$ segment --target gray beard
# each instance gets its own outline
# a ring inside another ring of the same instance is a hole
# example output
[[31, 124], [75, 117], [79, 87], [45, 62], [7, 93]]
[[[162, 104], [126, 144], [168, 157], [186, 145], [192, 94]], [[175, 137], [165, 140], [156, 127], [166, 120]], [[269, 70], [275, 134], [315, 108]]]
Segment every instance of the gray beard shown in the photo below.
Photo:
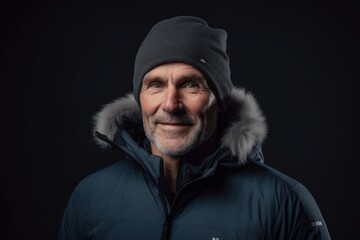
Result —
[[166, 155], [173, 157], [177, 157], [182, 156], [189, 152], [193, 149], [197, 147], [202, 141], [204, 137], [205, 134], [203, 130], [205, 128], [199, 124], [198, 124], [195, 129], [191, 132], [188, 138], [188, 141], [183, 144], [179, 145], [178, 146], [169, 148], [163, 145], [163, 140], [155, 133], [155, 129], [150, 127], [149, 128], [145, 130], [146, 135], [152, 144], [156, 145], [156, 146], [160, 152]]

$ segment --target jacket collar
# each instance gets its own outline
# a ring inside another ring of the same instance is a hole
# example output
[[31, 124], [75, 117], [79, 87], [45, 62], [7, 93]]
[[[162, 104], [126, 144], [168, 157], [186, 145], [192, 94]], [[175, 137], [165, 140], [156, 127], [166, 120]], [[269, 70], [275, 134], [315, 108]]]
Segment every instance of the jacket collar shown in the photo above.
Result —
[[[252, 94], [246, 91], [242, 88], [234, 88], [231, 94], [229, 104], [221, 118], [221, 136], [220, 143], [221, 147], [230, 151], [232, 156], [237, 160], [237, 164], [241, 165], [245, 164], [255, 148], [262, 145], [267, 133], [267, 127], [264, 115]], [[121, 132], [120, 130], [126, 129], [134, 140], [140, 142], [139, 138], [144, 138], [144, 134], [142, 128], [142, 115], [139, 107], [132, 94], [128, 94], [103, 106], [101, 110], [93, 117], [94, 125], [94, 130], [106, 136], [111, 141], [116, 143], [118, 137]], [[110, 146], [109, 142], [103, 141], [101, 139], [95, 138], [96, 143], [103, 148]]]

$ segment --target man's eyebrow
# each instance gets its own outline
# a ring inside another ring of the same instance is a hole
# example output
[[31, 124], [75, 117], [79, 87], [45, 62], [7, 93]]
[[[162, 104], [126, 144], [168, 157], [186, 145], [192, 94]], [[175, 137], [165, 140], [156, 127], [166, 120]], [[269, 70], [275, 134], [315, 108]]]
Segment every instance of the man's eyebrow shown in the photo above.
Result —
[[180, 80], [196, 80], [201, 81], [199, 80], [204, 80], [206, 79], [202, 76], [198, 74], [188, 74], [190, 75], [185, 75], [180, 77]]

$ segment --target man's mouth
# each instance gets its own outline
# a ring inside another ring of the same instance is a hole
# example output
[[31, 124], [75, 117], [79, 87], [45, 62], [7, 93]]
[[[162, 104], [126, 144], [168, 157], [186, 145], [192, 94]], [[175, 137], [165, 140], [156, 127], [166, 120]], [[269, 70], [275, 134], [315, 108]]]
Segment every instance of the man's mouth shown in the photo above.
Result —
[[190, 128], [193, 124], [181, 122], [159, 122], [157, 125], [162, 129], [166, 131], [176, 131], [176, 132], [180, 131], [184, 131]]
[[189, 126], [194, 124], [187, 122], [158, 122], [160, 123], [156, 123], [159, 124], [163, 125], [178, 126]]

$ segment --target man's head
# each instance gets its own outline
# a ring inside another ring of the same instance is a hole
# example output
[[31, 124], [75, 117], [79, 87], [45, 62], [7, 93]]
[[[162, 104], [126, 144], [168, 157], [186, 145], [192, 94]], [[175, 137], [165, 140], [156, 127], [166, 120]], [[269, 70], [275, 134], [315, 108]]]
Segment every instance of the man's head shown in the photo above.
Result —
[[161, 153], [173, 157], [183, 156], [195, 148], [215, 137], [217, 128], [218, 114], [218, 107], [214, 95], [210, 89], [202, 73], [190, 65], [182, 63], [170, 63], [157, 66], [145, 75], [140, 94], [140, 102], [142, 110], [144, 127], [145, 132], [152, 145], [153, 153]]
[[230, 93], [233, 87], [230, 77], [230, 69], [229, 60], [226, 49], [227, 32], [221, 29], [210, 27], [204, 20], [196, 17], [188, 16], [179, 16], [167, 19], [159, 22], [153, 26], [140, 46], [136, 56], [135, 62], [133, 83], [134, 91], [134, 96], [139, 104], [139, 94], [145, 74], [155, 67], [167, 63], [177, 62], [189, 64], [195, 68], [203, 74], [210, 88], [214, 94], [221, 110], [225, 110], [228, 102]]
[[145, 133], [157, 151], [163, 154], [174, 157], [182, 156], [200, 145], [213, 141], [218, 125], [218, 113], [226, 108], [233, 85], [230, 78], [229, 58], [226, 52], [226, 44], [227, 34], [224, 30], [210, 27], [203, 19], [189, 16], [179, 16], [158, 22], [151, 29], [142, 43], [136, 56], [133, 81], [134, 87], [134, 96], [142, 109]]

